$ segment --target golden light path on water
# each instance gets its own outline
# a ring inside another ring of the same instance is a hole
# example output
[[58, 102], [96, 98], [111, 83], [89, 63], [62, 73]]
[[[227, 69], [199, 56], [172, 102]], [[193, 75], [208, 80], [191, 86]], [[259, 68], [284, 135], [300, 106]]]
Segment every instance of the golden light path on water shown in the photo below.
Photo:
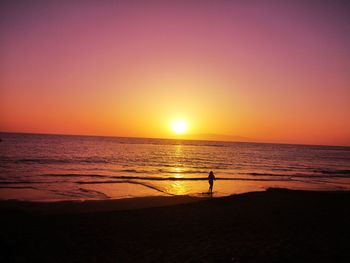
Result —
[[[178, 160], [183, 157], [183, 152], [182, 145], [176, 145], [174, 151], [174, 156], [177, 160], [176, 161], [176, 165], [171, 169], [174, 174], [174, 177], [179, 179], [184, 178], [183, 174], [180, 173], [184, 170], [182, 166], [184, 165]], [[185, 186], [184, 181], [171, 181], [171, 182], [167, 188], [167, 192], [177, 195], [183, 195], [188, 193], [188, 191]]]

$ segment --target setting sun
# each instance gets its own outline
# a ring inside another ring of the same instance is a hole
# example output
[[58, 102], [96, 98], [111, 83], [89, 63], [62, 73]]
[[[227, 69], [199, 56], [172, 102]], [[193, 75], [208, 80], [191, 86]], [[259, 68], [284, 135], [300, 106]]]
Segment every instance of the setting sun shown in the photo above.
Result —
[[177, 135], [183, 134], [188, 130], [188, 126], [186, 121], [182, 120], [176, 120], [171, 123], [171, 128], [174, 133], [179, 134]]

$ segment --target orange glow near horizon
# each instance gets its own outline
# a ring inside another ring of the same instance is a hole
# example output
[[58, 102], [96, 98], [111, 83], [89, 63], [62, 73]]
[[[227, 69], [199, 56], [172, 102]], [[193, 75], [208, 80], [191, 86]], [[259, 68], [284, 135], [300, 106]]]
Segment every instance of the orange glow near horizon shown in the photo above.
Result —
[[[59, 5], [48, 3], [33, 5], [24, 12], [17, 12], [18, 5], [9, 3], [0, 8], [3, 21], [0, 25], [0, 32], [3, 37], [0, 52], [0, 131], [164, 138], [227, 140], [307, 144], [350, 145], [350, 93], [349, 84], [350, 38], [348, 32], [349, 17], [341, 12], [342, 8], [324, 4], [324, 8], [314, 8], [311, 13], [304, 10], [310, 7], [297, 5], [293, 2], [253, 6], [225, 1], [217, 3], [197, 4], [184, 2], [173, 4], [159, 2], [131, 4], [126, 1], [104, 2], [88, 1], [81, 5], [65, 2]], [[186, 117], [187, 127], [169, 129], [169, 122], [176, 120], [180, 116]]]

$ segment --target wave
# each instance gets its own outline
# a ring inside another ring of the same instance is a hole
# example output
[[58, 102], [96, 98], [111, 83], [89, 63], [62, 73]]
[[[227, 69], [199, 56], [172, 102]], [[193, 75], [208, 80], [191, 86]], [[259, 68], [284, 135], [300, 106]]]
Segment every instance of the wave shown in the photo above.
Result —
[[[181, 177], [149, 176], [143, 176], [113, 175], [91, 174], [45, 174], [42, 176], [59, 177], [80, 177], [95, 178], [124, 179], [147, 180], [159, 180], [178, 181], [183, 180], [183, 181], [187, 180], [191, 181], [200, 180], [208, 180], [208, 177]], [[265, 177], [274, 177], [285, 178], [289, 180], [295, 177], [300, 178], [326, 178], [327, 176], [320, 174], [303, 174], [301, 173], [285, 175], [285, 174], [261, 173], [252, 172], [250, 173], [237, 173], [242, 176]], [[258, 180], [259, 178], [234, 177], [233, 177], [216, 177], [216, 180]], [[347, 174], [334, 174], [329, 178], [350, 178]], [[137, 173], [143, 173], [142, 171]], [[189, 172], [190, 175], [193, 172]], [[193, 174], [197, 174], [194, 171]]]
[[[192, 177], [188, 178], [182, 177], [171, 177], [141, 176], [126, 176], [128, 175], [122, 176], [105, 175], [95, 174], [45, 174], [42, 176], [59, 177], [78, 177], [99, 178], [119, 179], [140, 180], [149, 180], [166, 181], [187, 180], [208, 180], [208, 178], [206, 177]], [[232, 178], [216, 178], [216, 180], [223, 180], [230, 179]]]
[[55, 159], [35, 158], [29, 158], [12, 160], [12, 162], [16, 163], [17, 164], [25, 163], [32, 164], [68, 164], [87, 163], [93, 163], [104, 164], [109, 163], [111, 162], [107, 160], [102, 158], [95, 158], [91, 157], [93, 158], [81, 159]]
[[207, 174], [208, 172], [209, 171], [199, 170], [190, 170], [176, 171], [163, 169], [151, 170], [144, 170], [128, 169], [124, 169], [122, 170], [118, 170], [118, 172], [135, 173], [142, 173], [149, 174], [160, 173], [177, 174], [198, 174], [202, 173]]
[[81, 177], [98, 178], [110, 178], [114, 176], [111, 176], [107, 175], [93, 174], [44, 174], [41, 176], [58, 177]]
[[[48, 176], [63, 177], [70, 177], [77, 178], [81, 177], [94, 178], [100, 178], [104, 180], [92, 181], [70, 181], [70, 183], [85, 184], [110, 183], [120, 182], [120, 180], [143, 181], [206, 181], [209, 179], [206, 177], [163, 177], [141, 176], [113, 176], [93, 174], [88, 175], [84, 174], [52, 174]], [[216, 181], [290, 181], [290, 178], [283, 179], [279, 178], [280, 179], [262, 178], [249, 178], [237, 177], [233, 178], [221, 177], [216, 177]], [[63, 183], [60, 181], [49, 181], [51, 182], [45, 181], [4, 181], [0, 183], [0, 185], [23, 184], [52, 184]], [[109, 180], [105, 180], [108, 178]]]
[[[77, 177], [98, 178], [119, 179], [125, 180], [123, 179], [134, 180], [140, 180], [161, 181], [199, 181], [208, 180], [208, 178], [206, 177], [170, 177], [148, 176], [129, 176], [125, 175], [119, 176], [108, 175], [92, 174], [46, 174], [43, 176], [60, 177]], [[260, 179], [250, 178], [234, 178], [220, 177], [216, 177], [216, 180], [258, 180]], [[99, 181], [102, 182], [104, 181]]]
[[341, 174], [350, 175], [350, 170], [340, 170], [334, 169], [336, 170], [312, 170], [315, 172], [325, 174]]
[[[113, 183], [117, 183], [124, 179], [129, 180], [136, 180], [157, 181], [206, 181], [209, 179], [205, 178], [154, 178], [136, 177], [132, 177], [122, 176], [118, 178], [113, 178], [119, 180], [113, 180], [93, 181], [77, 181], [74, 183], [81, 184], [96, 184]], [[250, 178], [216, 178], [216, 180], [229, 181], [290, 181], [290, 179], [277, 179], [279, 180], [274, 179], [270, 179], [260, 178], [256, 179]]]
[[[40, 177], [73, 178], [68, 182], [72, 183], [83, 184], [112, 183], [117, 183], [123, 180], [134, 181], [206, 181], [208, 180], [207, 176], [186, 177], [170, 176], [164, 176], [120, 175], [97, 174], [93, 173], [89, 174], [69, 173], [64, 173], [60, 174], [41, 174]], [[281, 174], [252, 172], [248, 173], [237, 173], [238, 177], [216, 177], [216, 180], [221, 181], [276, 181], [274, 182], [283, 181], [296, 181], [302, 179], [308, 180], [319, 179], [349, 178], [350, 170], [339, 170], [331, 171], [327, 170], [322, 174], [301, 174], [303, 173], [285, 175]], [[42, 181], [39, 178], [34, 181], [26, 180], [0, 181], [0, 186], [11, 185], [17, 185], [24, 184], [22, 185], [35, 184], [58, 184], [62, 183], [62, 179], [56, 180], [50, 180], [46, 179]], [[137, 170], [131, 169], [126, 169], [123, 171], [129, 171], [134, 172]], [[139, 171], [135, 173], [144, 173], [144, 171]], [[188, 171], [188, 173], [196, 173], [192, 171]], [[338, 173], [343, 172], [343, 175]], [[330, 174], [328, 176], [324, 174]], [[99, 180], [92, 180], [97, 179]]]
[[132, 169], [124, 169], [119, 171], [122, 171], [120, 172], [135, 173], [149, 173], [149, 171], [140, 170]]
[[[33, 181], [2, 181], [1, 183], [0, 181], [0, 185], [4, 185], [19, 184], [42, 184], [47, 183], [47, 182]], [[59, 183], [57, 182], [49, 182], [50, 183]]]
[[1, 186], [0, 184], [0, 189], [38, 189], [38, 188], [30, 186], [13, 186], [9, 185]]
[[322, 174], [331, 174], [333, 175], [329, 178], [348, 178], [350, 173], [346, 173], [336, 172], [332, 173], [314, 174], [307, 174], [303, 173], [291, 174], [282, 174], [264, 173], [259, 173], [254, 172], [250, 173], [238, 173], [242, 175], [261, 176], [269, 176], [284, 177], [288, 177], [292, 178], [293, 177], [312, 178], [325, 178], [326, 176]]
[[162, 173], [179, 174], [197, 174], [202, 173], [206, 174], [209, 172], [206, 170], [191, 170], [177, 171], [173, 171], [161, 169], [157, 170]]
[[[207, 177], [163, 177], [141, 176], [117, 176], [93, 175], [96, 177], [100, 177], [112, 179], [125, 180], [136, 180], [155, 181], [208, 181]], [[277, 179], [263, 178], [249, 178], [237, 177], [233, 178], [223, 177], [216, 177], [216, 180], [237, 181], [237, 180], [252, 181], [290, 181], [289, 177], [285, 179], [281, 179], [275, 180]], [[106, 180], [108, 181], [103, 180], [105, 181], [78, 181], [75, 183], [84, 184], [95, 183], [99, 182], [103, 183], [107, 182], [111, 182], [111, 180]]]

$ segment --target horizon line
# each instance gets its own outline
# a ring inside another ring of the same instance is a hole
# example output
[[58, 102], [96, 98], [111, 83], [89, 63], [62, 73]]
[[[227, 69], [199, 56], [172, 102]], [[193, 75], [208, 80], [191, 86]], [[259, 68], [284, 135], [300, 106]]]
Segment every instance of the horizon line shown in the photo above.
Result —
[[222, 140], [200, 139], [173, 138], [146, 137], [131, 136], [109, 135], [84, 134], [74, 134], [56, 133], [34, 132], [29, 132], [7, 131], [1, 131], [0, 129], [0, 133], [24, 134], [41, 135], [65, 136], [74, 136], [97, 137], [118, 138], [122, 138], [145, 139], [163, 140], [167, 140], [194, 141], [214, 142], [241, 143], [245, 143], [266, 144], [289, 145], [308, 146], [312, 146], [335, 147], [345, 147], [349, 148], [350, 146], [350, 145], [338, 145], [316, 144], [294, 143], [279, 142], [257, 141], [239, 141], [235, 140], [229, 141]]

